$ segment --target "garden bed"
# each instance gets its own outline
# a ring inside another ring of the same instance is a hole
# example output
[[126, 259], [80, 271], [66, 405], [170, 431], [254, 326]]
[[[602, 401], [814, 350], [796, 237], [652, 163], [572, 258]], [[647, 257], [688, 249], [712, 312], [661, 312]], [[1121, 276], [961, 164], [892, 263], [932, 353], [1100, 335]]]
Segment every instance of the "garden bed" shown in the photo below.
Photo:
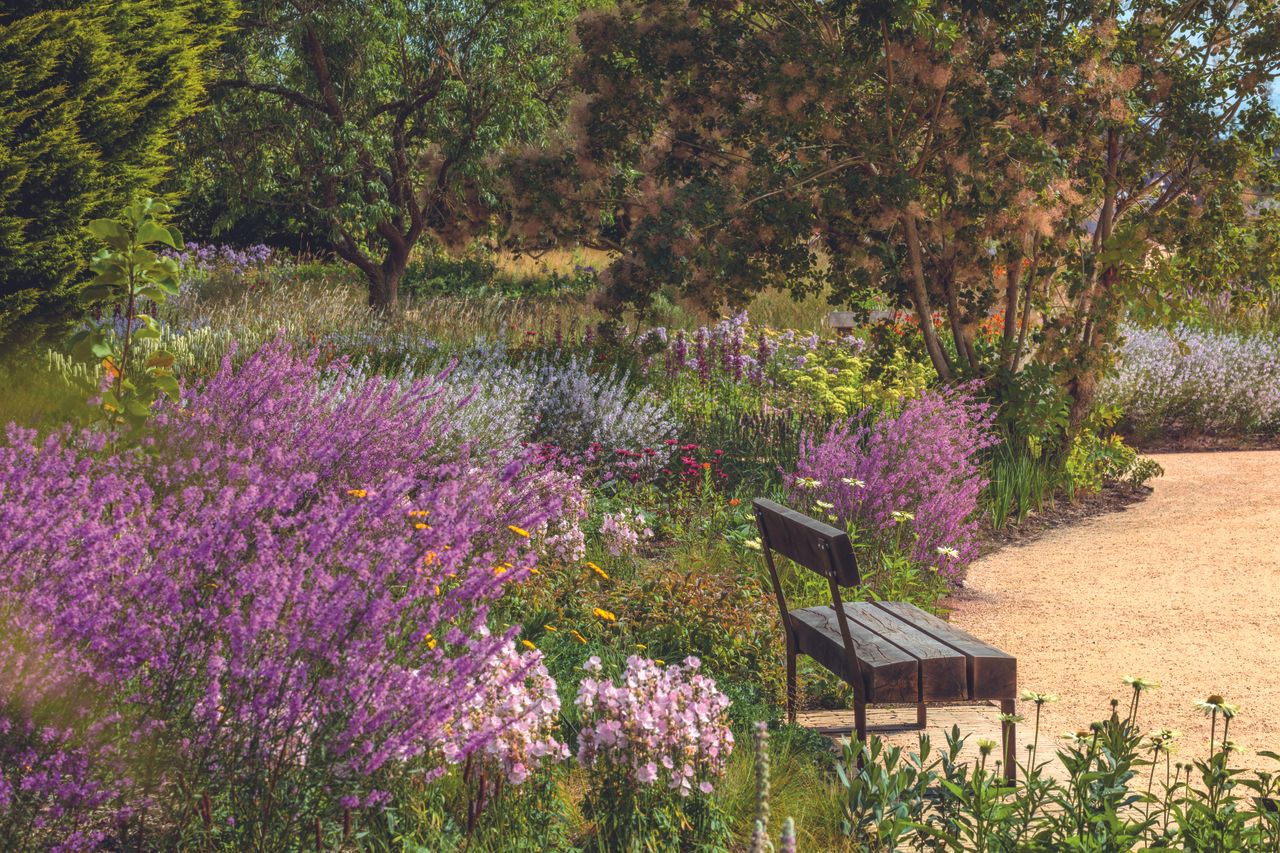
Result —
[[1001, 528], [986, 530], [980, 546], [979, 556], [985, 556], [1007, 547], [1024, 545], [1036, 540], [1049, 530], [1072, 525], [1109, 513], [1122, 511], [1150, 496], [1153, 490], [1150, 486], [1119, 482], [1108, 484], [1099, 492], [1078, 497], [1075, 501], [1060, 499], [1042, 512], [1032, 512], [1021, 522], [1011, 521]]

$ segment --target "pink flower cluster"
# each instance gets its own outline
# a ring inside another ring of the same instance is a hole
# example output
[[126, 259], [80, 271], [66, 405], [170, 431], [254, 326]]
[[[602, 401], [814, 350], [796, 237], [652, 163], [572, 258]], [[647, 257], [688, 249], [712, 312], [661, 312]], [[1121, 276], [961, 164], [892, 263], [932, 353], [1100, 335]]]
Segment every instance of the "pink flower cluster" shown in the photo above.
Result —
[[603, 516], [600, 533], [606, 548], [614, 557], [635, 554], [641, 541], [653, 538], [654, 533], [648, 522], [640, 511], [635, 509], [624, 509], [614, 513], [607, 513]]
[[581, 526], [582, 521], [587, 518], [587, 495], [582, 486], [580, 476], [565, 476], [561, 483], [562, 510], [560, 515], [545, 522], [533, 530], [531, 538], [535, 544], [540, 558], [565, 563], [577, 563], [586, 557], [585, 536]]
[[578, 762], [600, 773], [624, 777], [626, 781], [648, 785], [662, 782], [682, 796], [690, 796], [695, 786], [706, 795], [713, 790], [712, 779], [721, 774], [735, 742], [726, 719], [730, 701], [710, 677], [697, 673], [701, 662], [695, 657], [686, 658], [683, 665], [660, 666], [658, 662], [638, 656], [629, 657], [621, 684], [592, 677], [602, 672], [600, 658], [592, 656], [583, 667], [591, 674], [581, 682], [575, 702], [585, 721], [579, 736]]
[[477, 757], [492, 761], [512, 784], [522, 784], [539, 766], [567, 759], [570, 749], [555, 738], [559, 728], [560, 701], [555, 680], [548, 674], [541, 651], [519, 652], [513, 640], [507, 640], [474, 677], [467, 691], [471, 694], [445, 728], [448, 735], [441, 752], [448, 763], [461, 763], [481, 744]]

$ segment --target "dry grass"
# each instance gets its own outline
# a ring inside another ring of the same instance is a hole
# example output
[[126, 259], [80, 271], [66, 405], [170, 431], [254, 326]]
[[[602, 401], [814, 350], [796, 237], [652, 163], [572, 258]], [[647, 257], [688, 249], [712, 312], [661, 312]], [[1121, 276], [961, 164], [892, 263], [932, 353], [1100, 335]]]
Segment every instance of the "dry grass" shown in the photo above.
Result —
[[612, 262], [614, 257], [611, 253], [601, 250], [577, 247], [579, 248], [557, 248], [537, 255], [506, 252], [497, 253], [494, 257], [495, 262], [500, 270], [516, 278], [542, 276], [554, 273], [567, 274], [572, 273], [576, 267], [591, 267], [598, 271], [605, 269]]

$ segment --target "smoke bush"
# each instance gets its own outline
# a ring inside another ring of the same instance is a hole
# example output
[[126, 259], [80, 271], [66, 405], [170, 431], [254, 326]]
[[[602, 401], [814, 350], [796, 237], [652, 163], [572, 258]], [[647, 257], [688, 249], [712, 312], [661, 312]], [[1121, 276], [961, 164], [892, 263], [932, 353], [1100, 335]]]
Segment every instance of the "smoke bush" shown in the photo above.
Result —
[[[158, 824], [180, 834], [194, 819], [189, 800], [158, 796], [172, 790], [200, 792], [235, 820], [207, 831], [234, 849], [265, 838], [297, 838], [300, 821], [333, 820], [344, 809], [381, 803], [379, 780], [397, 763], [415, 759], [437, 773], [448, 722], [480, 689], [478, 680], [510, 638], [490, 636], [484, 625], [488, 603], [531, 568], [536, 544], [525, 533], [556, 518], [565, 486], [555, 472], [529, 466], [519, 455], [494, 456], [440, 445], [453, 414], [435, 377], [406, 385], [374, 379], [338, 397], [324, 391], [317, 362], [276, 343], [254, 354], [238, 369], [227, 358], [217, 375], [156, 416], [153, 435], [142, 449], [114, 449], [101, 434], [62, 432], [44, 439], [12, 426], [0, 451], [0, 831], [0, 842], [34, 830], [36, 839], [101, 838], [105, 821], [128, 821], [131, 811], [105, 802], [166, 811]], [[498, 733], [481, 725], [452, 752], [455, 757], [481, 748]], [[72, 784], [58, 766], [78, 767]]]
[[995, 442], [991, 431], [993, 412], [966, 389], [931, 391], [905, 403], [900, 412], [860, 427], [857, 419], [834, 427], [823, 437], [803, 436], [796, 471], [784, 477], [792, 500], [804, 506], [821, 500], [841, 522], [854, 524], [860, 536], [878, 546], [897, 540], [899, 523], [911, 521], [916, 537], [910, 551], [914, 559], [937, 567], [956, 580], [976, 552], [978, 498], [985, 483], [975, 453]]

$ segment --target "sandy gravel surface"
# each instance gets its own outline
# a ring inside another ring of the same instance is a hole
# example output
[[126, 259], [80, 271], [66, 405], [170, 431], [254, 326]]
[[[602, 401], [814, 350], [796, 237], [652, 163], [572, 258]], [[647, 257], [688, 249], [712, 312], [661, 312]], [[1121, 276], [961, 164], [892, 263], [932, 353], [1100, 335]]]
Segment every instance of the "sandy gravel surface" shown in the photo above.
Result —
[[1280, 451], [1156, 454], [1166, 473], [1154, 482], [1154, 494], [1127, 509], [1052, 531], [1026, 545], [1008, 547], [977, 562], [970, 570], [967, 591], [954, 602], [953, 622], [1018, 657], [1020, 687], [1061, 695], [1060, 703], [1046, 707], [1044, 729], [1052, 736], [1080, 728], [1108, 713], [1111, 697], [1127, 699], [1121, 678], [1130, 673], [1159, 681], [1161, 688], [1144, 696], [1140, 719], [1147, 728], [1169, 727], [1184, 732], [1182, 754], [1205, 754], [1209, 723], [1191, 703], [1215, 692], [1240, 705], [1240, 716], [1232, 723], [1231, 738], [1247, 750], [1240, 764], [1275, 769], [1274, 763], [1253, 753], [1266, 748], [1280, 752]]

